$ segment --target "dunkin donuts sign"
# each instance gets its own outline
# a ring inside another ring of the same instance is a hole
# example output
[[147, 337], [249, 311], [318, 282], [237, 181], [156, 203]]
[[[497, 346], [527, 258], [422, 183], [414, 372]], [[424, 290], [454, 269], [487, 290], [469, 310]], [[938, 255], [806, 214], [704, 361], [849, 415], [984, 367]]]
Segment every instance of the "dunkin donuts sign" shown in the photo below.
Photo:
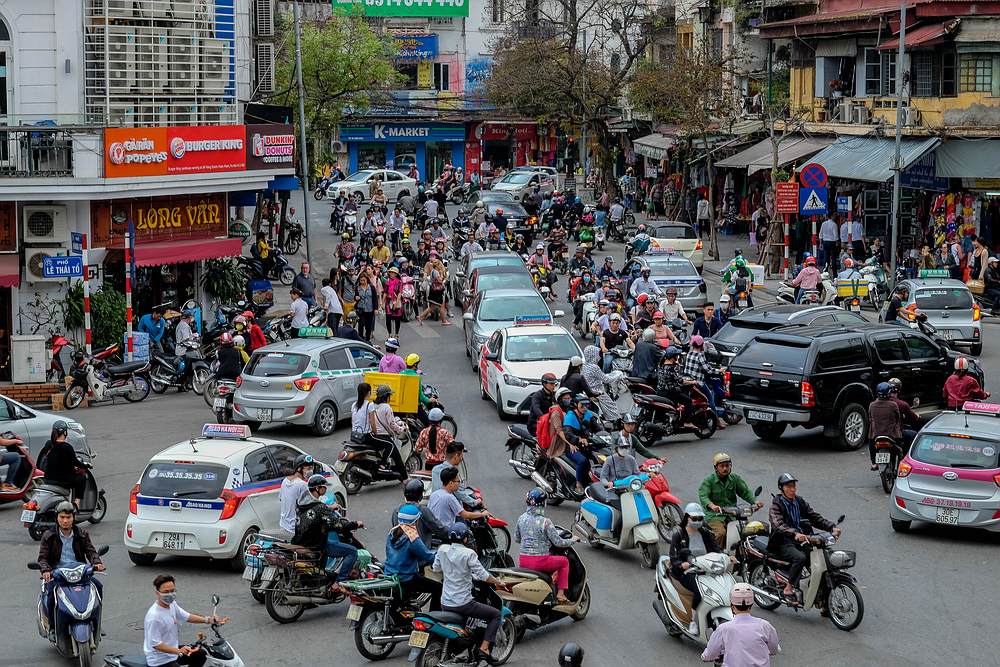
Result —
[[236, 171], [245, 171], [247, 160], [245, 126], [240, 125], [222, 126], [159, 127], [145, 128], [109, 128], [105, 130], [105, 178], [114, 178]]
[[294, 126], [289, 124], [261, 124], [246, 126], [246, 141], [247, 147], [246, 166], [247, 170], [294, 168], [295, 160], [295, 141]]

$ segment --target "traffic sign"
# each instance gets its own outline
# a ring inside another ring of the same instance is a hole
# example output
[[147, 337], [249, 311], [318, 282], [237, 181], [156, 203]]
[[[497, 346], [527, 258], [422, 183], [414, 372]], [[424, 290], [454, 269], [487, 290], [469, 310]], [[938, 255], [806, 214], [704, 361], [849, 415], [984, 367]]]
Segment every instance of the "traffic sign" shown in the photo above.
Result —
[[799, 184], [792, 182], [778, 182], [775, 187], [775, 212], [781, 214], [794, 214], [799, 212]]
[[83, 277], [83, 262], [81, 256], [44, 256], [42, 263], [43, 278], [60, 278]]
[[78, 232], [71, 232], [71, 250], [73, 254], [82, 255], [83, 239], [83, 234]]
[[801, 168], [799, 177], [801, 185], [806, 188], [816, 188], [825, 187], [828, 182], [828, 175], [826, 169], [821, 165], [817, 163], [810, 163]]
[[852, 210], [852, 197], [848, 196], [837, 196], [837, 209], [838, 213], [850, 213]]
[[818, 187], [810, 188], [804, 187], [799, 189], [799, 212], [804, 215], [824, 215], [828, 213], [828, 190], [824, 187]]

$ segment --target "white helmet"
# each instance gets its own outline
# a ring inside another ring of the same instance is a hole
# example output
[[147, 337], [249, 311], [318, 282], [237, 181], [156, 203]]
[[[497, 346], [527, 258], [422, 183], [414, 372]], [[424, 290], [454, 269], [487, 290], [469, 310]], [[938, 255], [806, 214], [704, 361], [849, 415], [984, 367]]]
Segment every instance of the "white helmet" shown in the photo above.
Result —
[[234, 335], [233, 338], [233, 345], [239, 347], [243, 347], [245, 344], [245, 338], [241, 335]]
[[703, 507], [699, 503], [691, 502], [686, 505], [684, 509], [685, 514], [691, 517], [704, 517], [705, 513]]

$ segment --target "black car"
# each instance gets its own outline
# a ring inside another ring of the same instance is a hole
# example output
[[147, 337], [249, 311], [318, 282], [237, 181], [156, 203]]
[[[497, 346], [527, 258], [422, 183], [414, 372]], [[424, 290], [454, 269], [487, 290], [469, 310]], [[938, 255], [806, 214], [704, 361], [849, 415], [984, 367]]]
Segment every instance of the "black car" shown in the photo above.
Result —
[[471, 216], [477, 201], [483, 201], [488, 216], [492, 217], [501, 209], [508, 223], [508, 237], [520, 233], [525, 235], [529, 243], [533, 240], [537, 223], [537, 218], [529, 214], [521, 203], [516, 200], [509, 194], [501, 192], [485, 191], [477, 191], [469, 194], [462, 208]]
[[[950, 350], [943, 340], [935, 340], [921, 332], [894, 325], [868, 323], [856, 325], [828, 325], [789, 327], [759, 335], [737, 353], [730, 363], [727, 379], [726, 407], [745, 416], [757, 436], [763, 439], [778, 439], [789, 425], [807, 428], [824, 426], [824, 435], [833, 439], [837, 449], [856, 450], [867, 444], [869, 421], [867, 409], [874, 396], [877, 384], [895, 376], [902, 381], [901, 398], [916, 406], [916, 412], [934, 414], [944, 409], [942, 388], [947, 377], [953, 372], [954, 360], [960, 355]], [[969, 359], [969, 370], [982, 386], [985, 377], [976, 360]]]
[[789, 325], [816, 325], [840, 323], [851, 325], [868, 322], [862, 315], [831, 305], [787, 304], [782, 303], [755, 307], [730, 317], [724, 326], [709, 340], [723, 356], [727, 362], [757, 335]]

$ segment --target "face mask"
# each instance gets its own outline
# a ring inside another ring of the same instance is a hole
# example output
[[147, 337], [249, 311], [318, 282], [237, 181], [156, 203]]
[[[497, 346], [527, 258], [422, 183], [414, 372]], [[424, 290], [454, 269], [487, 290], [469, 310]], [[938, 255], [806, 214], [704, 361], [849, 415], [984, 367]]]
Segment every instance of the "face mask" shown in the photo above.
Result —
[[169, 593], [161, 593], [160, 598], [162, 602], [168, 605], [172, 604], [176, 599], [176, 591]]
[[696, 529], [700, 529], [703, 525], [704, 521], [703, 520], [699, 520], [689, 519], [689, 525], [694, 528]]
[[591, 278], [590, 276], [586, 276], [582, 279], [585, 280], [583, 281], [588, 283], [591, 282]]
[[571, 406], [571, 401], [569, 400], [561, 400], [560, 403], [561, 407], [565, 408], [563, 409], [567, 409]]

